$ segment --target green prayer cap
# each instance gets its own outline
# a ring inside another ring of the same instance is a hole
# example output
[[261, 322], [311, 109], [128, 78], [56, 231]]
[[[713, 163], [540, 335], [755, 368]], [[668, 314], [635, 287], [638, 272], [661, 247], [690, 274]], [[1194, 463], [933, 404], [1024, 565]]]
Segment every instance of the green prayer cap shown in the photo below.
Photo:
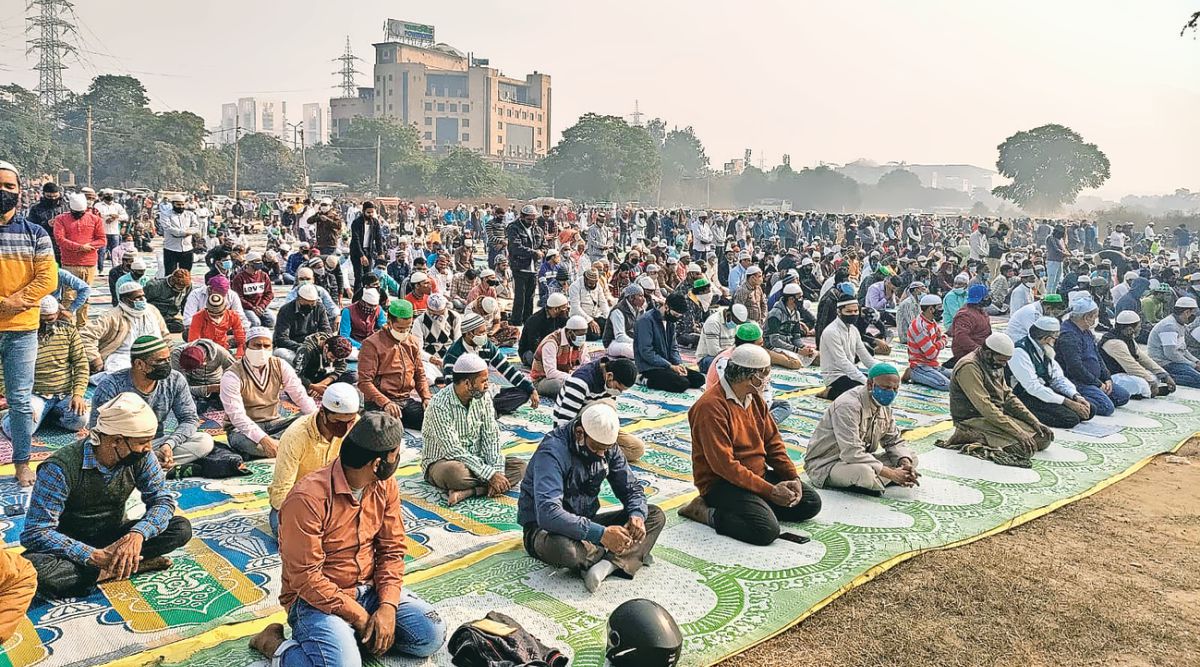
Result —
[[735, 335], [738, 340], [750, 342], [756, 341], [762, 338], [762, 329], [756, 322], [747, 322], [738, 326]]
[[388, 312], [392, 317], [404, 319], [413, 317], [414, 311], [412, 303], [406, 299], [395, 299], [390, 302], [388, 306]]
[[1063, 299], [1061, 294], [1055, 293], [1049, 293], [1044, 295], [1042, 299], [1042, 303], [1063, 303]]
[[141, 358], [167, 348], [166, 342], [157, 336], [144, 335], [137, 338], [131, 346], [130, 353], [131, 358]]
[[892, 364], [884, 362], [880, 362], [872, 366], [867, 375], [869, 379], [872, 379], [884, 375], [899, 375], [899, 371]]
[[710, 286], [710, 281], [705, 278], [700, 278], [695, 280], [693, 284], [693, 290], [699, 290]]

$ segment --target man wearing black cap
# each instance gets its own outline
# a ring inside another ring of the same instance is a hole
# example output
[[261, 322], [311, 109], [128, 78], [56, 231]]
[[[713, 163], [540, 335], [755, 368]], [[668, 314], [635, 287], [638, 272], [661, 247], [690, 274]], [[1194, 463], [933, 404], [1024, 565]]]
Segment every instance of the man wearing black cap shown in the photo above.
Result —
[[[66, 212], [67, 208], [58, 184], [52, 182], [48, 182], [43, 185], [41, 199], [31, 207], [27, 216], [29, 221], [42, 227], [46, 232], [53, 240], [53, 229], [52, 222], [54, 218]], [[56, 260], [61, 264], [58, 253], [57, 243], [55, 249]]]
[[283, 625], [272, 623], [251, 640], [251, 647], [280, 664], [308, 664], [343, 665], [360, 663], [360, 645], [376, 657], [386, 654], [425, 658], [436, 652], [445, 641], [446, 627], [433, 607], [402, 587], [406, 548], [399, 487], [394, 478], [405, 433], [401, 420], [381, 412], [366, 412], [344, 438], [337, 460], [298, 481], [284, 501], [279, 514], [279, 550], [282, 569], [280, 601], [287, 610], [293, 638], [285, 641]]

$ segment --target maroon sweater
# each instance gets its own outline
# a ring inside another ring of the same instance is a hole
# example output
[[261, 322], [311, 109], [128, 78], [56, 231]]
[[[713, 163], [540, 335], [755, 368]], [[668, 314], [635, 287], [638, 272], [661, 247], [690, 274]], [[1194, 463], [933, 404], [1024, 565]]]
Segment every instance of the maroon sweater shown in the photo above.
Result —
[[959, 359], [981, 347], [986, 339], [992, 332], [989, 316], [976, 304], [965, 304], [955, 315], [949, 332], [952, 339], [951, 349], [955, 359]]

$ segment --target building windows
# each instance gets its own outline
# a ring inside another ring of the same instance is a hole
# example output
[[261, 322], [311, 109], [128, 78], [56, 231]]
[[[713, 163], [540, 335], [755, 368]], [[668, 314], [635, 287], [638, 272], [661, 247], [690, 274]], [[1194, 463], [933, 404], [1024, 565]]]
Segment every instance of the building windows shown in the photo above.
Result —
[[465, 142], [470, 141], [470, 137], [469, 133], [464, 133], [462, 136], [462, 141]]
[[389, 103], [388, 108], [389, 111], [393, 111], [393, 104]]
[[542, 134], [542, 127], [538, 126], [540, 127], [537, 127], [537, 134], [540, 135]]
[[542, 113], [539, 112], [537, 115], [537, 121], [541, 122], [543, 120]]
[[430, 117], [425, 117], [424, 120], [424, 124], [427, 125], [432, 125], [433, 119]]
[[376, 111], [380, 111], [382, 110], [382, 106], [379, 104], [378, 103], [375, 107]]
[[462, 104], [461, 107], [461, 111], [464, 113], [469, 113], [470, 111], [470, 105], [468, 104]]
[[498, 130], [502, 130], [504, 126], [504, 125], [503, 121], [497, 121], [497, 128]]
[[503, 136], [501, 136], [497, 135], [496, 139], [498, 144], [499, 143], [502, 144], [503, 142]]
[[424, 105], [424, 110], [427, 111], [432, 111], [433, 109], [433, 103], [431, 102], [426, 102]]
[[425, 132], [423, 137], [427, 140], [432, 140], [433, 138], [432, 132]]
[[538, 140], [536, 144], [537, 148], [541, 149], [542, 147], [542, 141], [540, 140]]
[[506, 114], [508, 118], [512, 118], [513, 116], [513, 110], [511, 109], [506, 109]]
[[449, 106], [449, 111], [457, 113], [458, 111], [458, 105], [452, 102]]
[[393, 76], [390, 72], [388, 75], [388, 79], [389, 81], [393, 80]]
[[446, 111], [446, 107], [445, 103], [438, 103], [437, 106], [437, 111], [441, 112], [445, 112]]
[[465, 128], [470, 126], [470, 120], [465, 118], [461, 120], [461, 126]]

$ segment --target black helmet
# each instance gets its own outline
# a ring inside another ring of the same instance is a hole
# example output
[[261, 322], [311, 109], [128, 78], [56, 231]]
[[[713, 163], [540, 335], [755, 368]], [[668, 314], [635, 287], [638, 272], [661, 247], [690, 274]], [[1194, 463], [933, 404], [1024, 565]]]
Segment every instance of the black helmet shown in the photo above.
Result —
[[655, 602], [645, 599], [634, 599], [623, 603], [615, 609], [609, 617], [607, 640], [608, 646], [606, 655], [615, 667], [673, 667], [679, 659], [682, 642], [682, 635], [676, 622], [667, 610]]

